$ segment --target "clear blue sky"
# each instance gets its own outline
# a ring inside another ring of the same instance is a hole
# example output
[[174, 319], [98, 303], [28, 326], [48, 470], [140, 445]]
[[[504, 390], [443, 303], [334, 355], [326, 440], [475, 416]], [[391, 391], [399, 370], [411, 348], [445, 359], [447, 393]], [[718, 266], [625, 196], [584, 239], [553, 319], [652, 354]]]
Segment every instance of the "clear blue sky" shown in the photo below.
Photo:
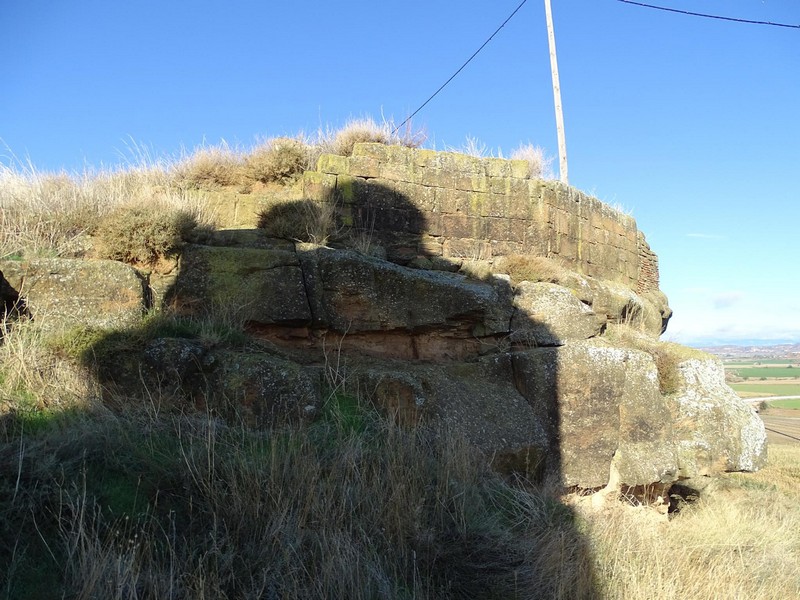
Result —
[[[171, 0], [127, 2], [89, 1], [1, 0], [0, 5], [0, 129], [6, 163], [11, 152], [44, 170], [118, 164], [131, 139], [158, 154], [173, 154], [206, 141], [252, 144], [258, 137], [316, 131], [320, 125], [340, 126], [349, 116], [384, 115], [400, 121], [441, 85], [517, 6], [520, 0], [298, 2]], [[553, 0], [570, 166], [570, 184], [630, 210], [661, 260], [662, 285], [676, 313], [666, 338], [684, 342], [777, 339], [800, 341], [800, 191], [800, 30], [725, 22], [654, 11], [610, 0]], [[536, 142], [554, 156], [557, 150], [543, 1], [531, 0], [480, 54], [413, 122], [428, 131], [430, 147], [461, 146], [468, 134], [506, 153], [522, 142]], [[652, 0], [653, 4], [748, 19], [800, 24], [799, 0]]]

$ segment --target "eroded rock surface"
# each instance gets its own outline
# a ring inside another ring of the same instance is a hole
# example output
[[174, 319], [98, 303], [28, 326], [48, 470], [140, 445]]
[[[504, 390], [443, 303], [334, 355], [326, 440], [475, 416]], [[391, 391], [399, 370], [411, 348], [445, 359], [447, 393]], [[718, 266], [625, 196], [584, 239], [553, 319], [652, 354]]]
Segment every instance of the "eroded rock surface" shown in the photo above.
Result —
[[[261, 342], [240, 347], [164, 336], [113, 354], [97, 371], [105, 384], [162, 386], [171, 395], [258, 427], [316, 418], [326, 398], [324, 375], [335, 365], [336, 375], [356, 384], [360, 394], [407, 426], [422, 422], [459, 432], [503, 471], [522, 471], [529, 477], [555, 476], [564, 486], [595, 489], [613, 483], [621, 487], [666, 486], [681, 479], [730, 470], [755, 470], [765, 462], [765, 436], [761, 421], [725, 384], [721, 366], [712, 360], [692, 359], [679, 364], [682, 386], [676, 394], [661, 394], [655, 359], [648, 352], [615, 346], [603, 334], [607, 324], [625, 322], [640, 330], [657, 335], [670, 315], [664, 294], [638, 295], [626, 287], [576, 275], [563, 285], [511, 281], [505, 276], [479, 282], [458, 274], [409, 268], [350, 251], [284, 244], [278, 247], [187, 246], [169, 286], [158, 295], [177, 314], [209, 316], [243, 326]], [[112, 261], [40, 260], [4, 269], [9, 286], [24, 293], [35, 318], [62, 325], [80, 324], [112, 330], [136, 327], [148, 302], [148, 289], [133, 268]]]

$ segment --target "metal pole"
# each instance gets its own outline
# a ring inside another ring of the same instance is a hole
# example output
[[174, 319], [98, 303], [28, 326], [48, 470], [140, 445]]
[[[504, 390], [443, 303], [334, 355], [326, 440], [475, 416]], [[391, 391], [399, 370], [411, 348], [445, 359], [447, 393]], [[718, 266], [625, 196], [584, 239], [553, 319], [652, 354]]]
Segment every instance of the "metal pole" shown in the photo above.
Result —
[[559, 161], [560, 179], [564, 184], [568, 184], [568, 167], [565, 134], [560, 90], [560, 86], [557, 61], [555, 38], [550, 0], [545, 0], [545, 7], [547, 23], [553, 89], [559, 149]]

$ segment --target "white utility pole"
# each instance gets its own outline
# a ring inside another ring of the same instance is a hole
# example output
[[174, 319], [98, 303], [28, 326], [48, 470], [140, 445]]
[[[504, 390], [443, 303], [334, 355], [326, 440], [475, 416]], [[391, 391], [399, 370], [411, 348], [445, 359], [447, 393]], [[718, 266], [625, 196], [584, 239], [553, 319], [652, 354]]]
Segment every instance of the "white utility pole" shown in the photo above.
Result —
[[564, 184], [568, 184], [568, 170], [566, 145], [559, 79], [556, 50], [555, 38], [550, 0], [545, 0], [545, 5], [547, 24], [554, 99], [559, 149], [559, 161], [560, 179]]

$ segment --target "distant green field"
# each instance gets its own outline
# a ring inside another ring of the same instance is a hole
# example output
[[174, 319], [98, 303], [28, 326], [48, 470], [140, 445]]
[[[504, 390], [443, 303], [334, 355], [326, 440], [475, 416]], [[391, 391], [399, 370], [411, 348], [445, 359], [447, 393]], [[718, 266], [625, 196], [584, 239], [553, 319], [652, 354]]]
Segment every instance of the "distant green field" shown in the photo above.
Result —
[[745, 377], [758, 378], [762, 377], [771, 378], [800, 378], [800, 368], [794, 367], [741, 367], [730, 370], [735, 372], [741, 377]]
[[734, 368], [740, 366], [748, 366], [769, 364], [770, 365], [786, 365], [798, 363], [798, 359], [754, 359], [752, 360], [746, 360], [725, 362], [724, 364], [726, 368]]
[[729, 386], [737, 392], [751, 392], [766, 396], [772, 395], [779, 396], [791, 396], [796, 395], [800, 398], [800, 384], [795, 384], [791, 383], [787, 384], [772, 383], [763, 385], [743, 383], [734, 383]]
[[800, 409], [800, 398], [796, 399], [780, 400], [770, 401], [769, 404], [771, 407], [789, 409]]

